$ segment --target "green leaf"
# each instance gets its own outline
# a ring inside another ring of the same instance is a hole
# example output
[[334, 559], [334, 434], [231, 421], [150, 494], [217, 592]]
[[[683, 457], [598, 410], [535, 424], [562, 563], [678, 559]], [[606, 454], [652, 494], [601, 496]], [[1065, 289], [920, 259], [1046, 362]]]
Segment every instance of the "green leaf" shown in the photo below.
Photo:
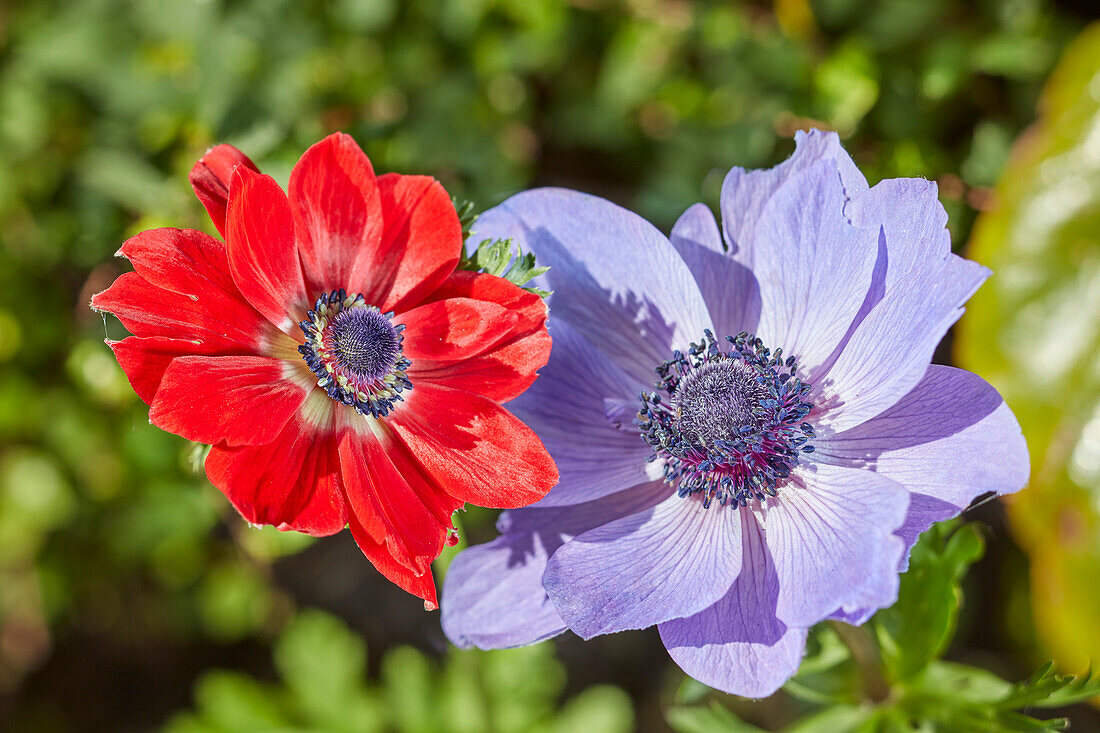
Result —
[[334, 717], [360, 694], [364, 683], [366, 652], [362, 639], [348, 630], [338, 619], [315, 610], [308, 610], [299, 613], [279, 638], [274, 647], [275, 664], [288, 688], [295, 694], [299, 705], [311, 720], [321, 721]]
[[898, 600], [894, 606], [879, 612], [874, 619], [874, 626], [888, 674], [895, 680], [903, 680], [916, 674], [946, 650], [954, 635], [961, 597], [960, 584], [968, 569], [984, 553], [984, 544], [975, 524], [969, 524], [948, 535], [949, 529], [943, 525], [935, 525], [923, 534], [911, 552], [908, 571], [902, 576]]
[[1100, 360], [1100, 311], [1095, 306], [1100, 285], [1100, 156], [1095, 153], [1100, 134], [1100, 24], [1091, 25], [1069, 46], [1043, 91], [1040, 120], [1016, 145], [995, 192], [996, 205], [980, 214], [969, 248], [971, 257], [992, 268], [995, 274], [970, 302], [956, 341], [960, 366], [979, 373], [997, 387], [1020, 421], [1032, 458], [1031, 486], [1008, 502], [1009, 515], [1016, 537], [1030, 557], [1032, 605], [1038, 631], [1062, 668], [1081, 670], [1100, 655], [1100, 624], [1096, 624], [1096, 609], [1100, 607], [1100, 584], [1082, 580], [1100, 577], [1100, 384], [1095, 367]]
[[756, 727], [742, 721], [726, 708], [717, 702], [712, 702], [707, 706], [683, 707], [674, 707], [666, 710], [666, 719], [670, 726], [680, 733], [762, 733], [762, 729]]
[[1100, 684], [1089, 677], [1079, 678], [1060, 676], [1052, 673], [1052, 664], [1044, 665], [1026, 681], [1013, 685], [987, 671], [961, 664], [936, 661], [911, 682], [899, 706], [913, 719], [925, 721], [935, 726], [934, 730], [1043, 731], [1065, 729], [1065, 719], [1040, 720], [1021, 713], [1019, 709], [1058, 707], [1077, 703], [1097, 694]]
[[850, 652], [834, 628], [824, 624], [813, 628], [807, 642], [807, 652], [798, 672], [782, 688], [791, 695], [801, 700], [816, 704], [842, 704], [858, 702], [862, 696], [861, 672], [851, 657]]
[[922, 694], [944, 699], [955, 699], [980, 705], [992, 705], [1006, 697], [1013, 688], [1012, 684], [985, 670], [951, 662], [934, 661], [925, 668], [920, 676], [911, 681], [911, 687]]
[[[473, 230], [473, 226], [478, 216], [475, 210], [475, 206], [473, 202], [466, 200], [462, 200], [452, 197], [452, 202], [454, 205], [460, 222], [462, 234], [462, 238], [464, 242], [469, 238]], [[463, 260], [465, 260], [465, 252], [462, 253]]]
[[284, 726], [287, 722], [278, 704], [276, 692], [242, 674], [226, 671], [213, 671], [205, 674], [196, 685], [195, 699], [204, 719], [227, 731], [268, 730]]
[[1049, 662], [1041, 667], [1027, 680], [1016, 685], [1010, 694], [998, 703], [1005, 708], [1038, 707], [1042, 708], [1061, 707], [1088, 700], [1100, 694], [1100, 678], [1093, 677], [1091, 670], [1086, 674], [1079, 677], [1071, 675], [1060, 675], [1053, 672], [1053, 662]]
[[431, 733], [437, 730], [435, 710], [425, 702], [433, 698], [434, 675], [430, 662], [418, 651], [410, 647], [398, 647], [387, 654], [382, 665], [382, 676], [387, 709], [391, 716], [393, 726], [402, 733]]
[[523, 253], [519, 246], [514, 244], [511, 239], [500, 239], [496, 240], [484, 239], [476, 248], [463, 265], [464, 269], [482, 272], [502, 277], [510, 282], [542, 297], [546, 297], [550, 292], [531, 286], [526, 286], [528, 282], [549, 270], [549, 267], [538, 267], [533, 253]]
[[879, 717], [879, 712], [866, 706], [836, 705], [825, 709], [815, 714], [804, 717], [789, 727], [785, 729], [786, 733], [856, 733], [860, 731], [871, 731], [876, 729], [876, 723]]
[[628, 733], [634, 729], [634, 715], [632, 702], [627, 694], [621, 689], [608, 685], [597, 685], [587, 689], [566, 703], [556, 717], [550, 731], [554, 733], [571, 733], [582, 730], [586, 733]]

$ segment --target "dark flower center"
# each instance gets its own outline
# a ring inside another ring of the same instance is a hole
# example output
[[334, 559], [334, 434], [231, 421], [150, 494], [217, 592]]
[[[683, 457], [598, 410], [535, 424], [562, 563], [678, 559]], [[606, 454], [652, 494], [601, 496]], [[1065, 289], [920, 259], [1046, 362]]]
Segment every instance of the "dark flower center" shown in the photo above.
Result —
[[332, 399], [352, 407], [361, 414], [382, 418], [391, 411], [395, 402], [402, 400], [401, 392], [413, 388], [406, 372], [411, 363], [402, 354], [404, 326], [392, 323], [393, 313], [382, 313], [378, 307], [367, 304], [361, 294], [349, 296], [343, 289], [320, 296], [307, 314], [309, 319], [299, 324], [306, 336], [306, 342], [298, 348], [308, 366], [318, 378], [318, 383]]
[[781, 350], [769, 351], [758, 338], [746, 333], [727, 338], [729, 350], [721, 350], [709, 330], [701, 343], [693, 344], [687, 355], [677, 352], [656, 370], [660, 379], [655, 392], [642, 394], [637, 423], [644, 439], [654, 450], [649, 460], [663, 459], [665, 480], [677, 486], [680, 496], [701, 495], [705, 506], [716, 499], [722, 504], [735, 501], [740, 506], [775, 495], [777, 487], [788, 478], [800, 455], [814, 451], [807, 443], [815, 431], [804, 419], [814, 405], [803, 400], [811, 389], [794, 375], [797, 367], [794, 357], [783, 360]]
[[346, 308], [332, 318], [325, 340], [338, 361], [350, 371], [365, 380], [374, 380], [383, 376], [392, 366], [401, 352], [401, 337], [391, 320], [375, 307]]
[[713, 445], [721, 441], [733, 441], [740, 437], [743, 427], [759, 428], [765, 415], [759, 404], [769, 395], [766, 388], [758, 382], [756, 370], [743, 361], [732, 359], [723, 359], [706, 363], [685, 375], [680, 381], [671, 397], [672, 408], [677, 417], [677, 425], [685, 440], [699, 446]]

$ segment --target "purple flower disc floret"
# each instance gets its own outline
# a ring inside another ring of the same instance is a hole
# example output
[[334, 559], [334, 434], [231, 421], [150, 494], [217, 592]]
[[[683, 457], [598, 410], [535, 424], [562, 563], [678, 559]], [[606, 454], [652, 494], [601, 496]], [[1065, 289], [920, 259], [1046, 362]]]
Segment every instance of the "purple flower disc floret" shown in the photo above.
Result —
[[499, 648], [531, 644], [570, 629], [584, 638], [656, 625], [672, 658], [691, 676], [719, 690], [756, 698], [770, 695], [798, 669], [808, 628], [828, 617], [857, 625], [896, 600], [899, 574], [918, 535], [933, 523], [956, 515], [980, 494], [1017, 492], [1030, 474], [1027, 449], [1016, 420], [995, 390], [973, 373], [930, 363], [934, 349], [990, 271], [953, 254], [933, 182], [894, 178], [870, 187], [832, 133], [797, 134], [795, 154], [773, 170], [730, 170], [721, 191], [722, 230], [706, 205], [691, 206], [667, 238], [639, 216], [600, 198], [562, 189], [539, 189], [515, 195], [477, 220], [477, 238], [511, 237], [551, 268], [541, 284], [551, 295], [552, 356], [533, 387], [507, 406], [538, 432], [560, 468], [561, 482], [540, 503], [501, 515], [498, 539], [458, 554], [442, 587], [443, 628], [455, 645]]

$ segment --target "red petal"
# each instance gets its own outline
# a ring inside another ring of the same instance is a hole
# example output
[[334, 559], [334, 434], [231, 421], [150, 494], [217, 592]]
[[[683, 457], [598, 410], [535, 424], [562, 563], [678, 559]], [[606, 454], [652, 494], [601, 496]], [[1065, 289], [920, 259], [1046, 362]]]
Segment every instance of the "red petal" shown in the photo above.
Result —
[[385, 544], [390, 555], [403, 565], [415, 572], [424, 572], [441, 552], [446, 534], [452, 525], [449, 517], [462, 503], [449, 496], [426, 477], [418, 466], [407, 460], [392, 460], [393, 453], [405, 450], [400, 444], [384, 447], [374, 435], [348, 431], [341, 439], [339, 448], [342, 476], [349, 508], [373, 541]]
[[424, 302], [430, 302], [462, 297], [495, 303], [517, 314], [520, 318], [516, 325], [516, 332], [526, 332], [542, 326], [546, 321], [548, 309], [542, 298], [500, 277], [485, 273], [458, 270], [445, 280]]
[[507, 338], [519, 319], [517, 315], [494, 303], [466, 298], [455, 298], [425, 304], [396, 316], [394, 322], [405, 325], [403, 354], [411, 360], [421, 359], [455, 361], [480, 354]]
[[348, 523], [340, 477], [336, 441], [332, 436], [317, 431], [297, 416], [290, 420], [273, 442], [261, 446], [231, 447], [215, 444], [206, 459], [206, 472], [211, 482], [222, 491], [246, 520], [254, 524], [271, 524], [283, 530], [291, 529], [317, 536], [336, 534]]
[[499, 402], [510, 400], [522, 393], [535, 379], [537, 370], [546, 364], [550, 355], [551, 340], [546, 328], [547, 307], [540, 297], [496, 276], [457, 270], [442, 286], [429, 297], [429, 302], [461, 297], [493, 302], [508, 309], [516, 318], [507, 336], [494, 344], [486, 342], [484, 351], [460, 361], [431, 360], [423, 359], [414, 361], [409, 372], [415, 382], [427, 380], [446, 386], [474, 392]]
[[168, 366], [151, 406], [150, 421], [159, 427], [194, 441], [211, 444], [223, 442], [229, 445], [262, 445], [274, 440], [305, 399], [307, 392], [299, 386], [285, 380], [283, 374], [284, 362], [279, 359], [255, 356], [179, 356]]
[[125, 373], [138, 396], [147, 404], [151, 404], [159, 387], [164, 373], [171, 361], [178, 356], [194, 353], [196, 347], [194, 342], [157, 336], [144, 338], [134, 336], [118, 341], [105, 341], [113, 351], [119, 364]]
[[245, 167], [238, 167], [233, 174], [227, 216], [227, 244], [230, 267], [234, 282], [247, 300], [272, 323], [287, 333], [296, 331], [296, 322], [305, 315], [309, 300], [307, 296], [295, 241], [293, 221], [287, 197], [272, 177], [255, 173]]
[[[141, 232], [124, 243], [118, 253], [131, 262], [137, 272], [150, 283], [172, 292], [193, 296], [201, 296], [212, 290], [217, 297], [234, 300], [246, 305], [231, 276], [225, 244], [206, 234], [195, 230], [168, 228], [160, 228]], [[260, 321], [260, 315], [250, 308], [253, 320]]]
[[378, 304], [383, 311], [400, 311], [418, 302], [438, 288], [456, 268], [462, 246], [461, 226], [452, 201], [442, 186], [430, 177], [387, 174], [377, 178], [384, 221], [384, 230], [379, 248], [369, 261], [358, 261], [352, 280], [369, 303]]
[[210, 353], [214, 350], [251, 351], [258, 348], [271, 328], [263, 317], [244, 300], [231, 278], [224, 244], [198, 231], [162, 228], [144, 232], [125, 242], [118, 252], [130, 260], [137, 272], [124, 274], [107, 290], [92, 297], [92, 308], [114, 312], [134, 334], [146, 336], [156, 335], [203, 342], [205, 348], [191, 348], [190, 353]]
[[527, 336], [515, 339], [483, 355], [457, 362], [421, 361], [414, 362], [408, 373], [414, 384], [429, 382], [478, 394], [497, 402], [506, 402], [522, 394], [536, 379], [538, 370], [547, 364], [551, 349], [551, 338], [546, 330], [539, 330]]
[[219, 232], [225, 237], [225, 222], [230, 183], [233, 172], [239, 164], [255, 171], [259, 170], [248, 157], [231, 145], [221, 144], [210, 148], [192, 168], [189, 178], [194, 191], [204, 206]]
[[508, 508], [526, 506], [543, 497], [558, 480], [557, 468], [540, 441], [528, 427], [504, 409], [490, 400], [472, 393], [424, 382], [414, 385], [405, 405], [400, 405], [387, 421], [420, 464], [452, 497], [481, 506]]
[[349, 135], [335, 132], [307, 150], [292, 171], [289, 186], [290, 201], [304, 273], [311, 292], [318, 293], [341, 288], [352, 289], [353, 273], [361, 266], [369, 266], [379, 250], [383, 229], [383, 214], [374, 172], [369, 159]]
[[438, 606], [435, 584], [430, 568], [418, 574], [394, 559], [389, 553], [385, 544], [377, 542], [366, 532], [353, 515], [350, 517], [349, 526], [356, 542], [364, 554], [381, 574], [407, 592], [424, 599], [426, 610], [436, 610]]
[[92, 296], [92, 308], [114, 313], [130, 332], [138, 336], [158, 336], [191, 341], [190, 353], [255, 353], [263, 348], [265, 331], [272, 328], [242, 301], [230, 298], [212, 288], [199, 296], [190, 296], [162, 289], [151, 284], [135, 271], [121, 275], [107, 290]]

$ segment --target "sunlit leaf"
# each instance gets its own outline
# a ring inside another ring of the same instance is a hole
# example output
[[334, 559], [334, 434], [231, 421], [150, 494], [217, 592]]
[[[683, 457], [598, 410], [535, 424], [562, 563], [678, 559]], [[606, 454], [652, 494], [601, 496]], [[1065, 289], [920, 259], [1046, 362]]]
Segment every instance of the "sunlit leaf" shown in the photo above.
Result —
[[961, 325], [957, 351], [963, 366], [987, 377], [1000, 390], [1020, 420], [1032, 455], [1031, 486], [1009, 502], [1010, 517], [1017, 537], [1030, 556], [1034, 615], [1040, 632], [1061, 667], [1082, 670], [1100, 655], [1100, 624], [1096, 623], [1100, 584], [1086, 580], [1100, 577], [1100, 358], [1100, 25], [1094, 25], [1072, 44], [1049, 81], [1043, 95], [1040, 122], [1020, 140], [996, 190], [996, 205], [978, 218], [969, 253], [996, 273], [971, 302]]
[[937, 525], [924, 533], [911, 552], [908, 571], [902, 576], [898, 600], [894, 606], [875, 615], [875, 627], [887, 669], [894, 679], [904, 679], [918, 672], [946, 650], [953, 637], [961, 598], [960, 584], [969, 567], [983, 555], [984, 545], [975, 525], [969, 524], [952, 533], [943, 525]]

